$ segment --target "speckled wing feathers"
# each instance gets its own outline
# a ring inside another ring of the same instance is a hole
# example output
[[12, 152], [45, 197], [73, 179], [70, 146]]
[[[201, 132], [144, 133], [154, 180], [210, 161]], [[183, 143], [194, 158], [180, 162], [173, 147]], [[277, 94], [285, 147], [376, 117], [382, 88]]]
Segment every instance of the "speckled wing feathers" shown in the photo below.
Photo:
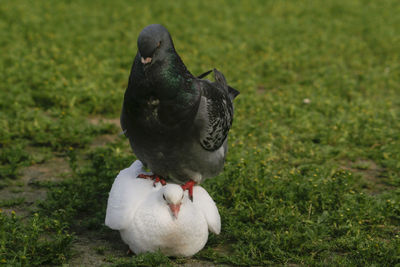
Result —
[[208, 81], [203, 81], [202, 86], [202, 95], [206, 100], [206, 124], [200, 133], [200, 142], [203, 148], [210, 151], [214, 151], [221, 147], [226, 138], [233, 121], [233, 107], [231, 98], [229, 96], [228, 88], [224, 76], [216, 70], [214, 70], [216, 82], [212, 83]]

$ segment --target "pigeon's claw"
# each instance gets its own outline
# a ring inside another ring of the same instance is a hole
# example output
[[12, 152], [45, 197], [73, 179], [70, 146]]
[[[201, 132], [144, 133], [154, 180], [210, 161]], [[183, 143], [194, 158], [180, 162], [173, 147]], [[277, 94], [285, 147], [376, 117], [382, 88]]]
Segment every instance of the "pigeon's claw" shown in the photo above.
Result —
[[156, 175], [141, 174], [140, 173], [137, 177], [137, 178], [150, 179], [152, 180], [155, 179]]
[[164, 179], [157, 175], [153, 174], [153, 175], [144, 174], [140, 174], [137, 176], [138, 178], [149, 179], [154, 180], [153, 185], [155, 187], [157, 183], [161, 183], [163, 186], [166, 185], [166, 181]]
[[162, 186], [165, 186], [166, 185], [166, 181], [158, 176], [156, 174], [153, 185], [155, 187], [158, 182], [162, 184]]
[[193, 202], [193, 186], [197, 183], [192, 180], [189, 181], [183, 185], [181, 185], [181, 186], [184, 191], [187, 190], [188, 190], [189, 199]]

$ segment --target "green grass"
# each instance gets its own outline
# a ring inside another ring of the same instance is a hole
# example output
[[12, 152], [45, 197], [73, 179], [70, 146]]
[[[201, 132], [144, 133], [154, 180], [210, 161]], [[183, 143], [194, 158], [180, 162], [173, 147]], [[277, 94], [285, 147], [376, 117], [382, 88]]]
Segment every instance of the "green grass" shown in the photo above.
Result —
[[[136, 38], [142, 28], [151, 23], [162, 23], [170, 30], [177, 50], [190, 70], [196, 75], [215, 67], [222, 71], [231, 85], [242, 92], [235, 102], [235, 118], [229, 141], [229, 152], [224, 172], [203, 184], [217, 204], [222, 218], [222, 232], [219, 236], [211, 235], [207, 246], [193, 259], [236, 265], [294, 264], [320, 266], [393, 266], [400, 263], [400, 29], [400, 3], [396, 1], [161, 1], [20, 1], [3, 0], [0, 6], [0, 188], [4, 190], [20, 182], [25, 167], [44, 164], [56, 156], [62, 156], [69, 161], [73, 174], [56, 183], [33, 181], [38, 185], [44, 184], [50, 192], [29, 217], [19, 216], [18, 210], [26, 199], [19, 197], [0, 199], [0, 263], [13, 266], [58, 265], [70, 262], [74, 256], [72, 247], [86, 231], [94, 232], [111, 244], [123, 242], [108, 237], [114, 233], [103, 225], [108, 192], [118, 171], [128, 166], [134, 159], [124, 138], [120, 137], [102, 147], [94, 148], [89, 145], [97, 138], [105, 134], [117, 135], [120, 130], [108, 123], [91, 123], [94, 118], [118, 118], [132, 61], [136, 51]], [[184, 259], [168, 258], [158, 253], [124, 257], [100, 247], [92, 254], [105, 254], [105, 263], [113, 265], [173, 265], [188, 262]]]

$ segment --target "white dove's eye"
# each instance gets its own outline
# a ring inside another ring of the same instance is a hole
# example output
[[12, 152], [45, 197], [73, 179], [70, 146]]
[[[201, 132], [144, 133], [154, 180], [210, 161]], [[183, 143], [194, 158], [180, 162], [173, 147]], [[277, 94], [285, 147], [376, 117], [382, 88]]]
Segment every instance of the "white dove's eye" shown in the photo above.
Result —
[[163, 199], [166, 201], [165, 195], [163, 193]]
[[183, 199], [184, 195], [183, 194], [181, 199]]

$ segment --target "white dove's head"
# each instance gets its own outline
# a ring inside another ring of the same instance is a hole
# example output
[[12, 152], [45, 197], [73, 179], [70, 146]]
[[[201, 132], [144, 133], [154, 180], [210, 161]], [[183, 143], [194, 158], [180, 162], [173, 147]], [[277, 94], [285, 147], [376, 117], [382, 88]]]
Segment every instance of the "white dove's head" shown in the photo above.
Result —
[[168, 184], [163, 187], [163, 198], [166, 203], [170, 208], [172, 215], [176, 218], [177, 218], [180, 210], [180, 208], [184, 198], [184, 192], [181, 186], [180, 186], [176, 184]]

